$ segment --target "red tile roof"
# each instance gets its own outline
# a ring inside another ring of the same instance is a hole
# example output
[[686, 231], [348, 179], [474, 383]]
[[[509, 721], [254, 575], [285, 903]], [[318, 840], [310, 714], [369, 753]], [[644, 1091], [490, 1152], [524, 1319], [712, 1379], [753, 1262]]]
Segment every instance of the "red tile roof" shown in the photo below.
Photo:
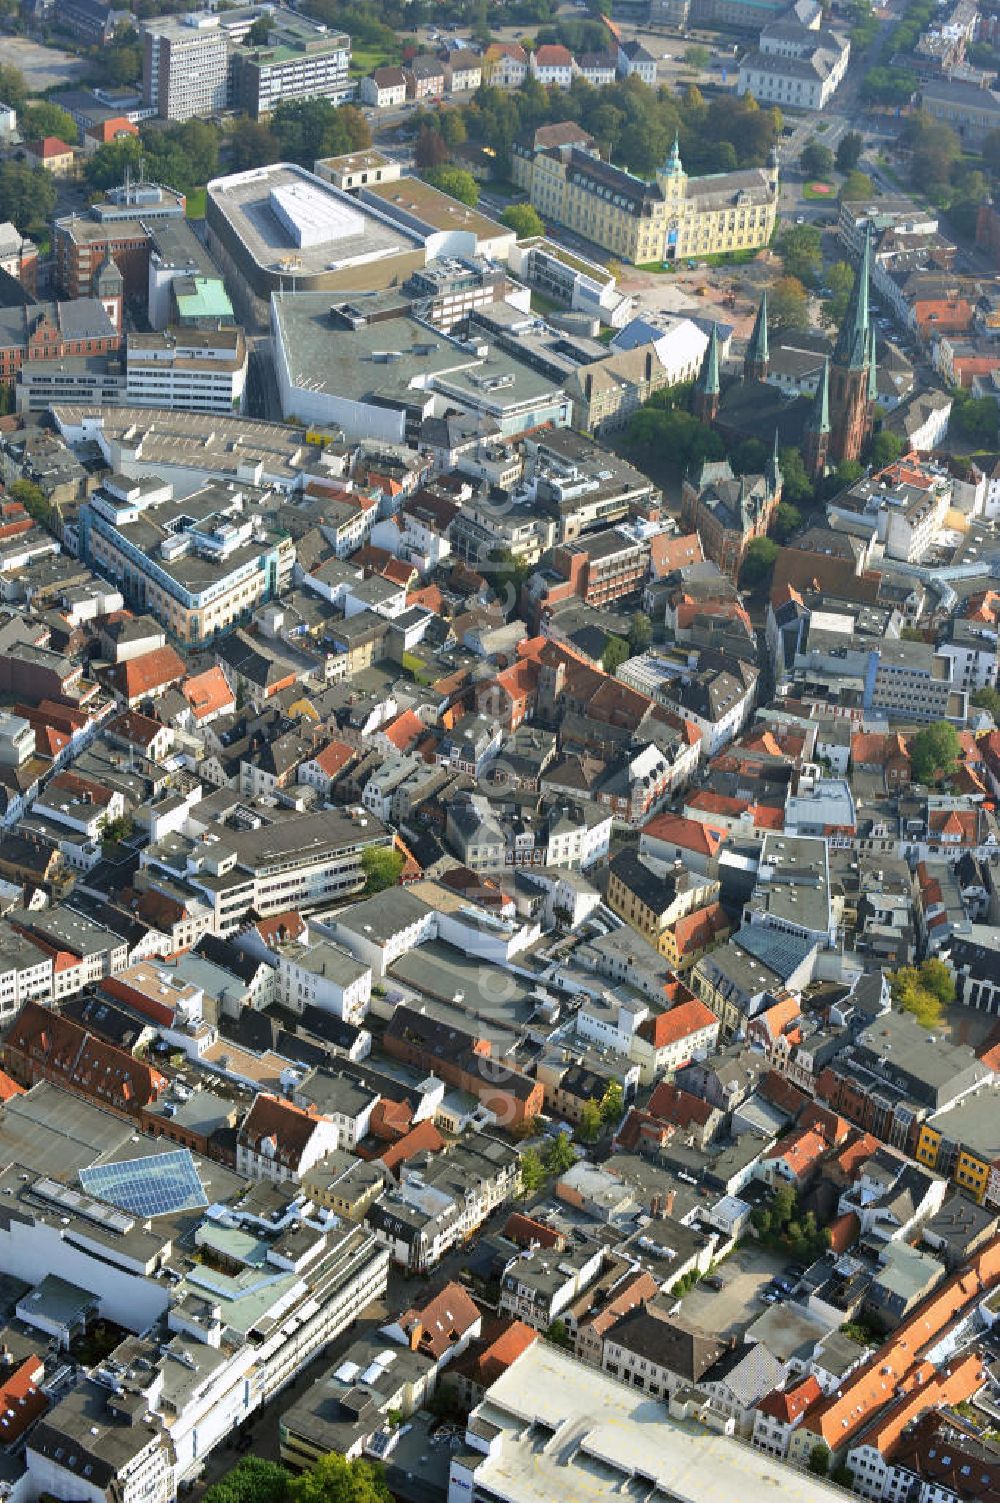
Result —
[[117, 665], [114, 676], [115, 685], [127, 700], [131, 701], [178, 682], [184, 678], [186, 671], [185, 665], [175, 650], [168, 644], [140, 656], [123, 662]]
[[13, 1370], [0, 1384], [0, 1447], [8, 1448], [49, 1408], [49, 1399], [38, 1386], [44, 1381], [44, 1361], [32, 1354]]
[[678, 954], [682, 959], [689, 953], [706, 949], [717, 937], [726, 935], [731, 927], [729, 918], [719, 903], [712, 904], [686, 915], [676, 921], [671, 930]]
[[718, 1018], [700, 999], [693, 998], [656, 1017], [644, 1020], [639, 1026], [638, 1034], [657, 1049], [666, 1047], [713, 1026], [718, 1027]]
[[408, 750], [424, 735], [425, 727], [419, 716], [413, 709], [405, 711], [384, 728], [384, 736], [400, 753]]
[[655, 816], [643, 828], [642, 833], [656, 840], [711, 857], [715, 855], [725, 838], [724, 832], [714, 830], [700, 821], [686, 818], [672, 813], [666, 813]]
[[503, 1229], [503, 1235], [521, 1247], [528, 1248], [534, 1243], [545, 1249], [560, 1248], [565, 1245], [565, 1238], [546, 1224], [519, 1212], [510, 1215]]
[[444, 1138], [432, 1122], [424, 1120], [379, 1155], [380, 1162], [393, 1174], [397, 1173], [398, 1167], [419, 1153], [426, 1152], [436, 1153], [441, 1151], [445, 1146]]
[[650, 1097], [647, 1108], [650, 1115], [680, 1128], [686, 1128], [694, 1124], [705, 1126], [710, 1120], [716, 1110], [709, 1102], [684, 1090], [668, 1081], [661, 1081], [655, 1088]]
[[181, 691], [191, 706], [195, 719], [200, 720], [210, 715], [235, 707], [235, 697], [222, 670], [217, 664], [200, 674], [185, 679], [181, 686]]
[[73, 148], [57, 136], [47, 135], [39, 141], [29, 143], [29, 149], [44, 161], [73, 154]]
[[784, 1391], [776, 1390], [764, 1398], [758, 1406], [760, 1413], [785, 1425], [791, 1425], [822, 1397], [823, 1391], [815, 1377], [810, 1375], [794, 1386]]

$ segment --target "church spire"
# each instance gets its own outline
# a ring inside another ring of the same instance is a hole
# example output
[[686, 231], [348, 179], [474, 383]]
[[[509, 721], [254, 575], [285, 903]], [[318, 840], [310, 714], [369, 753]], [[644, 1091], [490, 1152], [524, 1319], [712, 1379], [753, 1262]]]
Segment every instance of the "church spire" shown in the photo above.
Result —
[[718, 411], [720, 388], [718, 340], [717, 324], [713, 321], [708, 344], [694, 389], [692, 407], [694, 415], [707, 422], [713, 421]]
[[830, 428], [829, 403], [829, 377], [830, 367], [829, 358], [825, 358], [822, 371], [810, 413], [806, 421], [806, 431], [816, 433], [829, 434]]
[[806, 420], [803, 441], [803, 457], [807, 471], [814, 479], [819, 478], [825, 473], [831, 433], [830, 412], [830, 362], [826, 357], [812, 406]]
[[679, 176], [683, 171], [679, 148], [679, 139], [676, 131], [674, 140], [665, 165], [665, 173], [669, 176]]
[[747, 348], [744, 367], [744, 380], [765, 380], [768, 373], [769, 364], [768, 314], [767, 309], [767, 291], [765, 287], [760, 300], [751, 336]]
[[781, 469], [779, 451], [779, 435], [777, 425], [774, 432], [773, 445], [766, 476], [770, 492], [773, 496], [780, 490], [783, 478]]
[[863, 248], [845, 319], [839, 331], [833, 358], [835, 366], [851, 370], [865, 370], [869, 357], [869, 293], [871, 269], [871, 222], [866, 227]]

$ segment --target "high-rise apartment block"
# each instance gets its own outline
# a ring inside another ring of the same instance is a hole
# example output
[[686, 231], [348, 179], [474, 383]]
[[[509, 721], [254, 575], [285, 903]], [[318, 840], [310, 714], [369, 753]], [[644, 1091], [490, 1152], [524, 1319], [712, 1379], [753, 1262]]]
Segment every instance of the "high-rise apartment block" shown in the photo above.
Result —
[[[351, 38], [286, 11], [262, 6], [212, 14], [205, 12], [159, 18], [143, 25], [144, 56], [143, 87], [145, 104], [164, 119], [208, 118], [229, 109], [245, 110], [255, 118], [270, 115], [281, 101], [321, 97], [340, 104], [354, 93], [349, 76]], [[251, 27], [258, 21], [267, 25], [267, 41], [262, 45], [246, 45]]]

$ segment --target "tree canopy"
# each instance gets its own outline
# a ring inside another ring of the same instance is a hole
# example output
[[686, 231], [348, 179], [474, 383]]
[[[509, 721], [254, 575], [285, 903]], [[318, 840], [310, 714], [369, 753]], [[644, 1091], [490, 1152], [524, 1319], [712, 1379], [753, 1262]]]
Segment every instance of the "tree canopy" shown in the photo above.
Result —
[[775, 330], [797, 330], [807, 328], [809, 323], [808, 294], [802, 281], [794, 275], [785, 275], [777, 280], [769, 290], [768, 299], [769, 321]]
[[368, 847], [362, 852], [361, 863], [366, 878], [365, 892], [370, 894], [379, 892], [397, 884], [402, 873], [405, 862], [402, 852], [394, 848], [376, 847]]
[[544, 235], [545, 231], [544, 223], [536, 210], [529, 204], [514, 204], [507, 207], [501, 216], [502, 223], [514, 231], [520, 241]]
[[947, 779], [954, 773], [959, 761], [961, 747], [956, 728], [947, 720], [939, 720], [924, 728], [915, 735], [910, 746], [910, 760], [913, 779], [921, 783], [932, 783]]
[[808, 176], [822, 178], [828, 175], [833, 169], [835, 160], [834, 155], [830, 148], [826, 146], [815, 138], [811, 138], [804, 148], [800, 155], [799, 162], [800, 169]]
[[751, 589], [763, 588], [770, 580], [780, 549], [777, 543], [769, 538], [765, 537], [752, 540], [745, 553], [740, 576], [740, 583], [745, 587]]
[[945, 1009], [954, 1002], [956, 994], [955, 980], [945, 963], [936, 957], [930, 957], [917, 966], [903, 966], [893, 974], [890, 981], [891, 995], [896, 1006], [909, 1013], [926, 1029], [935, 1029], [941, 1025]]
[[43, 224], [51, 217], [56, 201], [56, 185], [51, 175], [40, 166], [27, 161], [11, 158], [0, 163], [0, 220], [10, 220], [21, 233]]
[[479, 199], [479, 186], [472, 174], [466, 170], [448, 165], [443, 165], [426, 170], [423, 177], [430, 184], [470, 208], [476, 207]]

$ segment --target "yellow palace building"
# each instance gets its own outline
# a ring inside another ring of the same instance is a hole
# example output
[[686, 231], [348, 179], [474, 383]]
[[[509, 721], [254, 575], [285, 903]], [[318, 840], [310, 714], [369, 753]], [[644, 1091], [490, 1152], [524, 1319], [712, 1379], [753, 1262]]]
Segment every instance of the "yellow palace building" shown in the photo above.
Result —
[[683, 169], [677, 142], [651, 182], [603, 161], [589, 137], [576, 127], [566, 126], [564, 136], [575, 138], [548, 145], [541, 130], [529, 143], [514, 144], [512, 179], [528, 192], [532, 204], [545, 220], [563, 225], [622, 260], [638, 264], [672, 261], [764, 247], [773, 233], [778, 201], [778, 164], [773, 152], [769, 166], [690, 178]]

